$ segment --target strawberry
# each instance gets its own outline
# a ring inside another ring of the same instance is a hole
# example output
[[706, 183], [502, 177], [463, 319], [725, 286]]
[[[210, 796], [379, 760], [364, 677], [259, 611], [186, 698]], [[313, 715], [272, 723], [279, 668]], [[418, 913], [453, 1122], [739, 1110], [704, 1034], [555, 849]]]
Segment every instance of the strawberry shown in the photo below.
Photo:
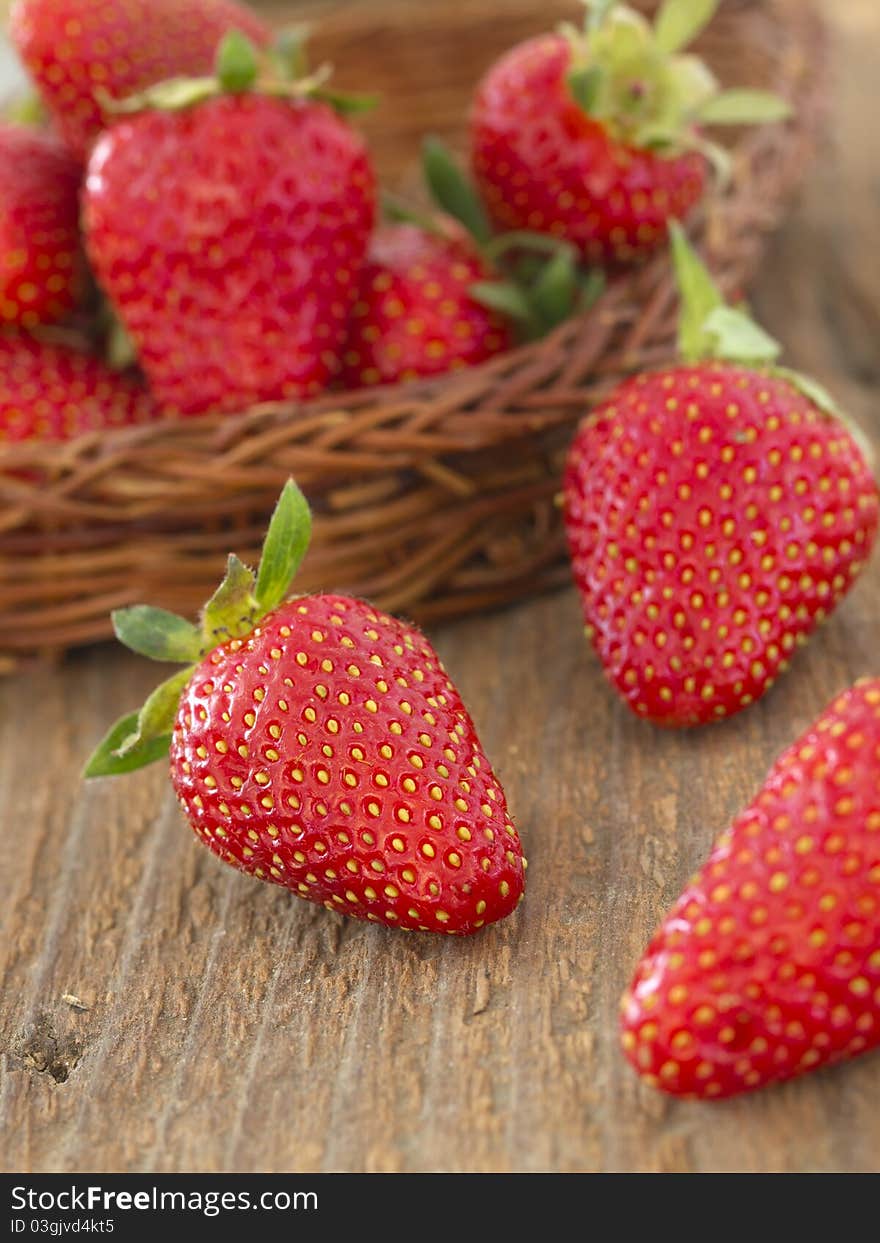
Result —
[[35, 439], [67, 440], [80, 434], [150, 421], [160, 415], [151, 395], [134, 381], [110, 371], [97, 358], [70, 348], [11, 334], [0, 336], [0, 443]]
[[878, 489], [856, 439], [819, 385], [775, 364], [779, 347], [740, 311], [725, 307], [706, 273], [676, 227], [676, 261], [685, 298], [681, 334], [683, 364], [625, 381], [598, 407], [577, 433], [569, 454], [564, 481], [565, 521], [575, 580], [581, 595], [588, 631], [608, 678], [634, 712], [659, 724], [679, 727], [725, 718], [757, 700], [787, 666], [796, 649], [849, 591], [870, 553], [878, 524]]
[[11, 13], [10, 34], [60, 132], [72, 153], [83, 162], [93, 142], [113, 115], [107, 110], [107, 98], [120, 100], [165, 79], [210, 73], [218, 43], [232, 29], [240, 30], [260, 46], [268, 45], [270, 32], [254, 13], [230, 0], [16, 0]]
[[393, 383], [421, 376], [429, 376], [481, 362], [512, 346], [512, 334], [508, 322], [472, 297], [471, 286], [491, 276], [479, 254], [463, 234], [430, 232], [411, 223], [387, 224], [374, 235], [361, 278], [359, 299], [355, 305], [344, 357], [344, 380], [348, 387]]
[[673, 1094], [709, 1099], [725, 1097], [780, 1081], [878, 1046], [880, 1035], [880, 679], [865, 679], [840, 696], [775, 763], [760, 793], [717, 842], [705, 866], [689, 883], [652, 941], [622, 1002], [622, 1040], [628, 1057], [649, 1082]]
[[705, 141], [700, 125], [778, 120], [788, 114], [785, 103], [759, 90], [720, 92], [716, 80], [696, 57], [678, 54], [713, 14], [718, 3], [693, 4], [693, 0], [665, 0], [653, 29], [641, 15], [613, 0], [588, 0], [588, 28], [534, 38], [513, 48], [491, 68], [477, 91], [471, 117], [471, 147], [473, 172], [495, 225], [504, 230], [530, 229], [568, 239], [590, 260], [628, 262], [652, 252], [665, 241], [668, 220], [684, 218], [704, 193], [707, 156], [724, 164], [723, 152]]
[[336, 372], [373, 220], [373, 176], [363, 142], [307, 84], [270, 83], [271, 96], [255, 89], [256, 57], [244, 36], [229, 35], [220, 50], [216, 82], [169, 83], [167, 97], [162, 87], [130, 106], [155, 105], [108, 130], [96, 146], [89, 167], [83, 204], [88, 252], [98, 275], [137, 351], [148, 381], [162, 404], [186, 414], [240, 410], [255, 403], [310, 397], [320, 392]]
[[0, 123], [0, 183], [4, 187], [0, 210], [0, 324], [28, 329], [63, 318], [76, 304], [81, 288], [82, 264], [78, 233], [80, 168], [56, 139], [31, 128]]
[[344, 353], [343, 381], [348, 389], [437, 375], [483, 362], [525, 340], [538, 339], [573, 314], [589, 310], [605, 286], [601, 272], [583, 270], [578, 253], [566, 242], [525, 231], [495, 236], [478, 194], [442, 141], [431, 137], [424, 143], [423, 166], [426, 185], [438, 213], [425, 216], [386, 196], [383, 201], [390, 221], [372, 237]]
[[524, 861], [502, 790], [484, 754], [467, 711], [428, 641], [417, 630], [355, 599], [328, 594], [283, 600], [308, 541], [309, 510], [294, 484], [287, 483], [269, 529], [257, 578], [232, 556], [226, 580], [205, 609], [201, 631], [167, 612], [140, 607], [113, 615], [118, 637], [131, 648], [154, 658], [193, 662], [156, 691], [142, 710], [116, 723], [89, 763], [87, 776], [111, 775], [153, 761], [170, 748], [172, 781], [183, 809], [201, 842], [235, 867], [341, 913], [399, 928], [468, 934], [511, 913], [522, 896]]

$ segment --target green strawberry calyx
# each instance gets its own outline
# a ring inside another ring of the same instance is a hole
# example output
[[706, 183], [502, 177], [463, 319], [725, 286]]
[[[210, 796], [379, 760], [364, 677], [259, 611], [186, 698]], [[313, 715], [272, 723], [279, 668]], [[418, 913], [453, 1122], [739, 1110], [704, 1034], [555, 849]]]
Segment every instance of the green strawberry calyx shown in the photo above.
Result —
[[512, 321], [522, 340], [537, 340], [570, 317], [590, 310], [606, 287], [602, 270], [583, 267], [576, 248], [564, 239], [522, 229], [495, 235], [478, 192], [445, 144], [434, 136], [424, 141], [422, 157], [423, 176], [431, 199], [440, 216], [415, 211], [393, 199], [384, 201], [385, 211], [392, 219], [408, 221], [444, 237], [449, 235], [448, 220], [453, 220], [464, 229], [492, 277], [472, 283], [469, 293], [475, 301]]
[[683, 51], [714, 17], [721, 0], [663, 0], [653, 24], [640, 13], [617, 0], [582, 0], [588, 10], [582, 30], [567, 24], [561, 29], [572, 46], [572, 65], [567, 79], [571, 94], [585, 112], [603, 123], [616, 139], [634, 147], [653, 150], [672, 157], [689, 150], [700, 150], [724, 176], [729, 172], [729, 158], [724, 149], [706, 139], [702, 131], [704, 126], [756, 124], [783, 121], [791, 115], [791, 107], [785, 100], [768, 91], [748, 89], [722, 90], [713, 73], [698, 56]]
[[117, 639], [131, 650], [150, 659], [185, 666], [155, 689], [142, 707], [117, 721], [94, 751], [83, 772], [86, 778], [120, 775], [143, 767], [167, 755], [180, 697], [200, 660], [221, 643], [248, 635], [260, 621], [287, 599], [291, 584], [308, 549], [311, 533], [311, 515], [306, 499], [293, 480], [288, 480], [282, 491], [267, 529], [257, 572], [247, 567], [234, 554], [229, 556], [226, 573], [221, 584], [201, 612], [199, 625], [161, 608], [139, 605], [115, 611], [111, 616]]
[[213, 74], [201, 77], [183, 77], [166, 80], [119, 101], [100, 89], [96, 93], [103, 109], [110, 115], [131, 115], [147, 110], [175, 112], [189, 109], [207, 101], [225, 96], [252, 93], [288, 100], [317, 100], [328, 104], [342, 115], [366, 111], [375, 105], [376, 97], [336, 92], [326, 88], [333, 68], [325, 63], [312, 73], [308, 71], [305, 50], [306, 27], [297, 27], [281, 35], [273, 47], [264, 56], [242, 32], [234, 30], [227, 33], [218, 45]]
[[675, 274], [681, 300], [678, 333], [678, 353], [687, 364], [695, 364], [705, 361], [718, 361], [765, 369], [768, 373], [785, 380], [825, 413], [842, 423], [855, 441], [869, 465], [874, 460], [873, 448], [860, 428], [837, 404], [834, 399], [820, 383], [798, 371], [780, 365], [778, 360], [783, 351], [782, 346], [751, 317], [743, 306], [729, 306], [717, 285], [691, 245], [683, 228], [678, 222], [670, 222], [670, 234]]

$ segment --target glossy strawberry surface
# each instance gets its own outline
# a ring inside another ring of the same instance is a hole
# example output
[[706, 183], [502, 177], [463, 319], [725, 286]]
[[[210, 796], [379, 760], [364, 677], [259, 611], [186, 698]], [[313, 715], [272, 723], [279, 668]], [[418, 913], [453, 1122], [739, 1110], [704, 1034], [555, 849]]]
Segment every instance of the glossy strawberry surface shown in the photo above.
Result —
[[198, 837], [218, 856], [238, 868], [344, 914], [400, 928], [468, 934], [511, 913], [522, 895], [524, 861], [502, 790], [482, 750], [469, 715], [429, 643], [418, 631], [354, 599], [328, 595], [296, 598], [271, 614], [246, 638], [224, 643], [203, 660], [182, 696], [171, 746], [171, 780]]
[[565, 475], [565, 520], [575, 580], [581, 594], [587, 630], [609, 679], [635, 713], [663, 725], [692, 725], [727, 717], [757, 700], [788, 665], [797, 648], [844, 597], [862, 569], [876, 537], [878, 490], [863, 455], [847, 429], [784, 379], [729, 364], [699, 364], [641, 376], [620, 386], [582, 426], [571, 447]]
[[37, 341], [26, 336], [0, 335], [0, 443], [35, 439], [67, 440], [79, 434], [147, 422], [159, 417], [159, 409], [147, 391], [135, 381], [112, 372], [97, 358], [74, 350]]
[[110, 119], [101, 93], [120, 100], [168, 78], [209, 74], [221, 38], [232, 29], [240, 30], [258, 45], [267, 45], [271, 36], [266, 26], [251, 10], [230, 0], [16, 0], [11, 11], [10, 34], [54, 121], [72, 153], [84, 161], [95, 138]]
[[503, 231], [525, 229], [560, 236], [576, 244], [587, 260], [629, 262], [654, 250], [666, 241], [668, 219], [683, 219], [703, 194], [707, 169], [702, 155], [691, 152], [671, 157], [615, 140], [606, 125], [584, 113], [568, 89], [567, 76], [572, 64], [571, 45], [562, 35], [545, 35], [515, 46], [491, 68], [476, 94], [471, 120], [471, 156], [474, 175], [496, 226]]
[[383, 226], [372, 239], [344, 355], [344, 379], [348, 388], [390, 383], [439, 374], [482, 362], [513, 345], [512, 334], [506, 321], [471, 297], [470, 286], [491, 276], [479, 255], [465, 238], [440, 236], [408, 223]]
[[0, 241], [0, 325], [29, 328], [60, 319], [76, 305], [82, 282], [82, 260], [78, 233], [80, 166], [54, 137], [27, 127], [0, 123]]
[[880, 679], [862, 681], [837, 699], [776, 763], [759, 795], [717, 842], [706, 864], [688, 885], [649, 946], [622, 1006], [623, 1048], [647, 1081], [673, 1094], [715, 1099], [754, 1089], [863, 1052], [880, 1044]]
[[89, 255], [132, 340], [152, 388], [163, 405], [191, 415], [208, 411], [239, 411], [255, 403], [315, 396], [337, 372], [373, 220], [374, 178], [362, 140], [326, 104], [246, 95], [220, 97], [177, 113], [148, 111], [116, 126], [98, 143], [89, 166], [83, 205]]

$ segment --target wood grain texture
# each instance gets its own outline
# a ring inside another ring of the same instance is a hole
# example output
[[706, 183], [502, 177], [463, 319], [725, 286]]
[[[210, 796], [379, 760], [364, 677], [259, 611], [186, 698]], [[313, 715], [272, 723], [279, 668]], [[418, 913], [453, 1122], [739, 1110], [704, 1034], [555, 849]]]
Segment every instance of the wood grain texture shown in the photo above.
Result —
[[[530, 858], [528, 899], [513, 918], [465, 942], [407, 935], [342, 920], [224, 868], [199, 846], [180, 818], [162, 768], [84, 789], [76, 778], [84, 756], [109, 720], [144, 696], [156, 669], [105, 648], [73, 657], [61, 668], [0, 683], [0, 1046], [0, 1163], [4, 1169], [92, 1171], [545, 1170], [868, 1170], [878, 1167], [880, 1056], [764, 1093], [713, 1107], [673, 1102], [640, 1085], [616, 1049], [616, 1000], [654, 926], [714, 837], [757, 787], [772, 759], [838, 691], [860, 674], [879, 672], [880, 560], [853, 594], [765, 701], [722, 726], [680, 735], [654, 731], [613, 700], [583, 642], [573, 592], [438, 631], [431, 635], [467, 701], [509, 796]], [[880, 297], [878, 184], [880, 157], [865, 101], [874, 91], [880, 20], [875, 0], [827, 1], [839, 71], [828, 150], [795, 215], [774, 246], [755, 297], [759, 311], [790, 348], [790, 358], [832, 386], [866, 428], [876, 433]]]

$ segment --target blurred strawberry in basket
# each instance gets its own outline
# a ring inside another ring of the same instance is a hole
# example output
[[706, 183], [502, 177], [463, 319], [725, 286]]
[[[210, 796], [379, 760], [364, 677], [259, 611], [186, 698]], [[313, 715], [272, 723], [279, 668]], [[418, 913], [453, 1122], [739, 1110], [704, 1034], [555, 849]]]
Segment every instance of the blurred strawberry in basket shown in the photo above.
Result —
[[496, 235], [477, 191], [443, 143], [430, 137], [423, 146], [423, 174], [437, 213], [424, 215], [386, 196], [384, 208], [391, 221], [378, 230], [371, 242], [344, 356], [344, 382], [349, 389], [439, 375], [486, 361], [521, 342], [540, 338], [575, 313], [589, 309], [605, 285], [600, 272], [584, 268], [576, 249], [567, 242], [525, 230]]
[[102, 137], [91, 156], [86, 182], [83, 217], [89, 258], [132, 341], [153, 392], [164, 407], [188, 414], [216, 411], [239, 412], [257, 403], [314, 397], [337, 373], [374, 217], [374, 177], [364, 143], [336, 111], [357, 102], [323, 91], [320, 76], [290, 82], [277, 75], [259, 82], [256, 49], [243, 35], [232, 33], [220, 44], [216, 78], [167, 83], [127, 102], [125, 117]]
[[0, 123], [0, 325], [30, 328], [60, 319], [74, 307], [81, 290], [82, 263], [78, 231], [80, 168], [56, 138], [26, 127]]
[[386, 225], [373, 236], [344, 356], [346, 386], [353, 388], [439, 374], [482, 362], [512, 345], [510, 322], [474, 299], [471, 286], [490, 277], [478, 252], [456, 228], [432, 231], [407, 222]]
[[538, 37], [514, 47], [489, 72], [476, 94], [471, 125], [473, 169], [495, 225], [504, 230], [526, 228], [569, 239], [590, 261], [629, 262], [653, 251], [664, 242], [669, 218], [684, 218], [704, 193], [708, 159], [724, 166], [724, 152], [704, 138], [703, 126], [774, 121], [787, 116], [788, 106], [775, 96], [756, 90], [722, 91], [702, 60], [680, 52], [714, 15], [719, 0], [664, 0], [653, 27], [641, 14], [613, 0], [587, 0], [587, 26]]
[[93, 141], [107, 122], [106, 98], [122, 99], [167, 78], [210, 73], [218, 43], [232, 29], [240, 30], [261, 46], [269, 43], [269, 32], [255, 14], [231, 0], [18, 0], [12, 7], [10, 34], [65, 142], [79, 159], [84, 160]]
[[80, 350], [37, 340], [26, 335], [0, 334], [0, 444], [29, 440], [68, 440], [83, 433], [148, 422], [158, 417], [159, 411], [150, 395], [135, 380], [113, 373], [96, 358]]

